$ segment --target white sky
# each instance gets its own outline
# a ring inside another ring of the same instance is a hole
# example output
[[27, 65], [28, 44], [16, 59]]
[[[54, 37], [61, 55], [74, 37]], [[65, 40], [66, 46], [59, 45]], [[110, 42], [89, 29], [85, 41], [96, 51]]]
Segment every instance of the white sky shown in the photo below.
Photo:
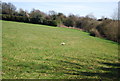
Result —
[[120, 0], [3, 0], [1, 1], [8, 2], [118, 2]]
[[10, 2], [14, 4], [17, 8], [17, 9], [21, 8], [28, 11], [31, 11], [33, 8], [38, 9], [46, 13], [47, 13], [51, 10], [53, 10], [57, 12], [61, 12], [65, 14], [66, 15], [68, 15], [72, 13], [76, 15], [85, 16], [88, 14], [92, 13], [95, 17], [100, 18], [103, 16], [111, 18], [111, 16], [114, 12], [115, 10], [118, 6], [118, 1], [120, 1], [120, 0], [2, 0], [2, 2]]

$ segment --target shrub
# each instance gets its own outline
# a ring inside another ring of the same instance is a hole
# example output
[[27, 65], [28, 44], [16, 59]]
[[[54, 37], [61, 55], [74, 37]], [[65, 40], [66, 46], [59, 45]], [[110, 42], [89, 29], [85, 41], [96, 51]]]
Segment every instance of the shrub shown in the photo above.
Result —
[[117, 21], [109, 20], [104, 20], [101, 24], [96, 27], [99, 32], [101, 35], [103, 37], [107, 39], [112, 40], [117, 42], [118, 40], [118, 22]]

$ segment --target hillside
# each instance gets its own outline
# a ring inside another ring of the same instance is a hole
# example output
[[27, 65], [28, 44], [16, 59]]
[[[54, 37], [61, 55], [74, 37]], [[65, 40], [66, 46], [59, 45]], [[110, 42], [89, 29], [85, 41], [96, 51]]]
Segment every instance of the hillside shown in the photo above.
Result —
[[[92, 79], [109, 79], [107, 80], [116, 79], [117, 77], [117, 68], [119, 67], [118, 60], [118, 47], [117, 43], [95, 37], [89, 36], [89, 34], [85, 32], [83, 32], [79, 30], [65, 28], [48, 26], [42, 25], [23, 23], [7, 21], [2, 21], [3, 27], [3, 35], [2, 39], [3, 43], [2, 49], [3, 63], [3, 78], [6, 79], [23, 79], [27, 78], [36, 79], [40, 78], [41, 79], [87, 79], [85, 78]], [[62, 42], [66, 43], [64, 44], [66, 45], [61, 45]]]

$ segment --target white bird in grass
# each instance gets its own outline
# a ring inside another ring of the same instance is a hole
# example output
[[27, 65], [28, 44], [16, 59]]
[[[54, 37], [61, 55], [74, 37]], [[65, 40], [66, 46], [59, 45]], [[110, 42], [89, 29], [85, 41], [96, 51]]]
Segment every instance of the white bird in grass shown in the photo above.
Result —
[[62, 41], [61, 45], [65, 45], [64, 41], [63, 43]]

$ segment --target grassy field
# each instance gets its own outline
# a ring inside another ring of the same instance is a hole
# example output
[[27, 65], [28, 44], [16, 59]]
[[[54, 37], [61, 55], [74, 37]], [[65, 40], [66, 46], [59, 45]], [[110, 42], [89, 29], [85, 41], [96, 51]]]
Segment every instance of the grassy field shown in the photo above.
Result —
[[[119, 67], [118, 56], [118, 47], [117, 43], [95, 37], [89, 36], [89, 34], [78, 30], [65, 28], [58, 27], [54, 27], [42, 25], [32, 24], [23, 23], [7, 21], [2, 21], [3, 27], [3, 35], [2, 39], [3, 43], [2, 49], [3, 63], [3, 71], [2, 76], [3, 74], [3, 79], [39, 79], [90, 79], [105, 79], [109, 80], [116, 79], [117, 77], [117, 71]], [[62, 41], [66, 43], [66, 45], [60, 45]]]

